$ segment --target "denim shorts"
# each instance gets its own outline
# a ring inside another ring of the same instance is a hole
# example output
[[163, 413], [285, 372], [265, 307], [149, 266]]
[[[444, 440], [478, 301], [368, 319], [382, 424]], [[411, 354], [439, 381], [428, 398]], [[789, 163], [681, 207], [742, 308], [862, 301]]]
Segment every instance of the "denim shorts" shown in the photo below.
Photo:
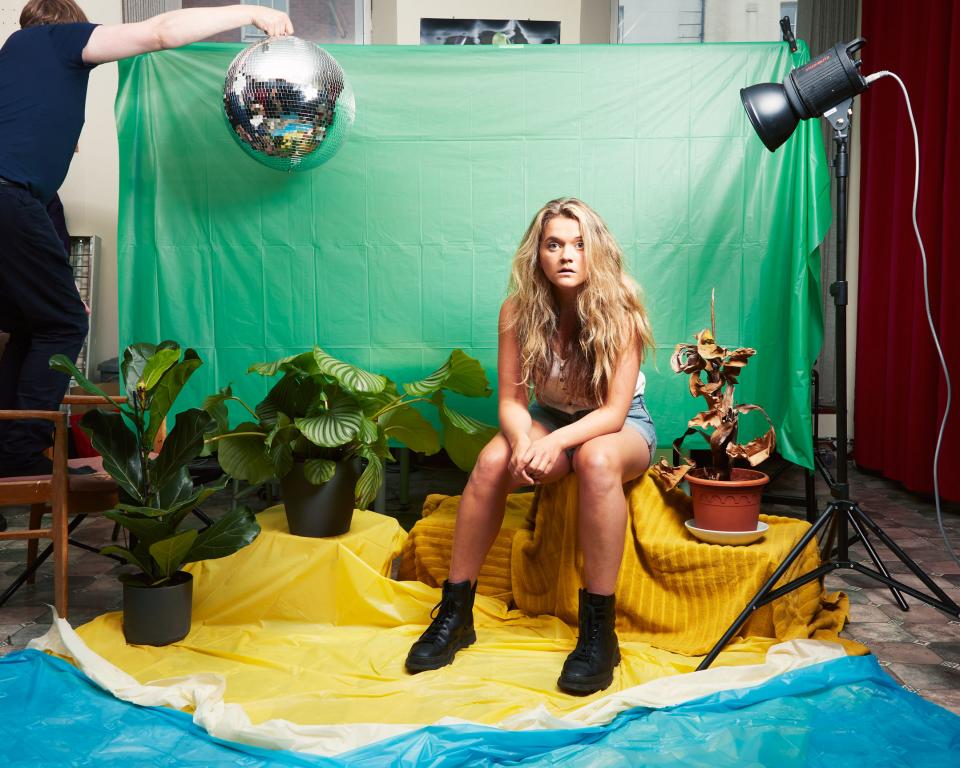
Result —
[[[649, 449], [651, 463], [656, 446], [656, 434], [654, 424], [645, 404], [644, 395], [636, 395], [631, 402], [624, 424], [637, 430], [646, 441]], [[532, 418], [540, 423], [551, 432], [575, 422], [592, 411], [589, 409], [570, 414], [535, 401], [529, 406], [529, 411]], [[566, 448], [566, 453], [572, 465], [574, 453], [577, 447]]]

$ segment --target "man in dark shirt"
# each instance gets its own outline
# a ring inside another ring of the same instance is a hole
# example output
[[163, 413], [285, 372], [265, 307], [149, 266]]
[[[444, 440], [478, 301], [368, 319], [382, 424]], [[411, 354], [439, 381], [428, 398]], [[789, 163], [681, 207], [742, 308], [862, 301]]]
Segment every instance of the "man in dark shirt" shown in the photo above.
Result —
[[[73, 0], [30, 0], [20, 15], [21, 30], [13, 33], [0, 50], [0, 328], [10, 332], [15, 354], [5, 353], [0, 360], [0, 409], [57, 410], [68, 385], [68, 376], [49, 370], [48, 359], [57, 353], [76, 359], [88, 331], [87, 313], [80, 299], [65, 252], [45, 208], [65, 178], [83, 124], [89, 71], [98, 64], [191, 43], [233, 28], [253, 24], [271, 36], [292, 34], [293, 28], [286, 14], [256, 5], [185, 9], [160, 15], [143, 22], [105, 26], [92, 25]], [[48, 474], [52, 466], [42, 453], [51, 443], [51, 423], [31, 421], [0, 421], [0, 476]]]

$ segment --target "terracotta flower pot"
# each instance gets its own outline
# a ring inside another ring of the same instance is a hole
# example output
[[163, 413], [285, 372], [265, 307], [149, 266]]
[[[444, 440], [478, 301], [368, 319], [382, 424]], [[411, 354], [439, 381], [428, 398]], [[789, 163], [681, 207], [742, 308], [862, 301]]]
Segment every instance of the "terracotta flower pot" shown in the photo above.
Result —
[[703, 477], [704, 471], [700, 469], [692, 469], [686, 476], [693, 500], [695, 524], [698, 528], [717, 531], [756, 531], [759, 518], [760, 502], [764, 486], [769, 482], [769, 476], [757, 470], [733, 468], [730, 481], [709, 480]]

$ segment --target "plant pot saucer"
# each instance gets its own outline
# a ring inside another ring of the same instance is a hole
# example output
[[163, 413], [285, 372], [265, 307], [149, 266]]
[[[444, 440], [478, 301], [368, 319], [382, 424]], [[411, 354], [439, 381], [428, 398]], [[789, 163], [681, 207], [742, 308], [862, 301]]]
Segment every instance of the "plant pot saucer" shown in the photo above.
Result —
[[711, 544], [740, 545], [750, 544], [763, 537], [769, 527], [765, 522], [758, 522], [756, 530], [740, 531], [720, 531], [697, 528], [694, 524], [694, 519], [685, 521], [685, 526], [690, 533], [700, 540]]

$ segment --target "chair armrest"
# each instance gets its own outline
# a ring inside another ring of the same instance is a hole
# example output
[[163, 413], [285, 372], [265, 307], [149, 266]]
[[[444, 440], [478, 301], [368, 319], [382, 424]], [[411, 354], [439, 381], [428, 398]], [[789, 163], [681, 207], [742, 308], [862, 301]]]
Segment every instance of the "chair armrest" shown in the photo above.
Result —
[[13, 410], [0, 410], [0, 420], [35, 419], [39, 419], [51, 421], [55, 423], [61, 420], [62, 414], [58, 411]]

